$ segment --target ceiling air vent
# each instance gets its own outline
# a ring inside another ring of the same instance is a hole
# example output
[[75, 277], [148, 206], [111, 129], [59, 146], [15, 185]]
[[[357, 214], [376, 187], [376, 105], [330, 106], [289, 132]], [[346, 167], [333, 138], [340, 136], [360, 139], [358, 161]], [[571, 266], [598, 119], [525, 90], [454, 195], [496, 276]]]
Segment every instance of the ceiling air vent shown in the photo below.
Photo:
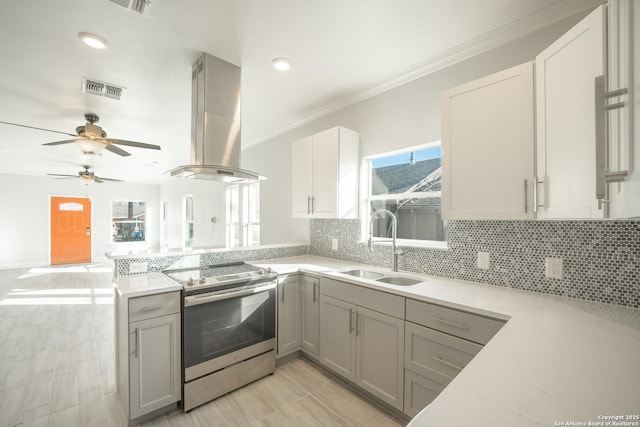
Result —
[[83, 77], [82, 80], [82, 90], [83, 92], [106, 97], [118, 100], [120, 99], [124, 88], [111, 84]]
[[118, 5], [131, 10], [139, 14], [143, 14], [145, 9], [151, 2], [150, 0], [110, 0], [114, 3]]

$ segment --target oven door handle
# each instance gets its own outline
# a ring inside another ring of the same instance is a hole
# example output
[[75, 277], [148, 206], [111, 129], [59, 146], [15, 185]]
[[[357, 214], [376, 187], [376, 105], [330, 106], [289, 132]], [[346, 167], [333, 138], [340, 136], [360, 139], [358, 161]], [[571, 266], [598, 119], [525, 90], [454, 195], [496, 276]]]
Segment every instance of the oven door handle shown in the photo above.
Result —
[[265, 285], [258, 285], [250, 288], [233, 291], [223, 291], [212, 293], [185, 297], [184, 306], [188, 307], [213, 302], [244, 296], [271, 290], [276, 288], [276, 282], [272, 282]]

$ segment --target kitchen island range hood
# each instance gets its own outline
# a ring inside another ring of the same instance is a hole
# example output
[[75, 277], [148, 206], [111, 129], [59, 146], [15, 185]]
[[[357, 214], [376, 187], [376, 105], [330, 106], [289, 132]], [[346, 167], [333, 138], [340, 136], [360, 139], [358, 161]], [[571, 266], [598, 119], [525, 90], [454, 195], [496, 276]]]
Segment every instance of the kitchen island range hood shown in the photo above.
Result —
[[193, 66], [192, 75], [191, 164], [177, 167], [171, 170], [171, 176], [218, 181], [232, 184], [257, 182], [266, 178], [258, 173], [240, 169], [241, 143], [241, 68], [204, 52]]

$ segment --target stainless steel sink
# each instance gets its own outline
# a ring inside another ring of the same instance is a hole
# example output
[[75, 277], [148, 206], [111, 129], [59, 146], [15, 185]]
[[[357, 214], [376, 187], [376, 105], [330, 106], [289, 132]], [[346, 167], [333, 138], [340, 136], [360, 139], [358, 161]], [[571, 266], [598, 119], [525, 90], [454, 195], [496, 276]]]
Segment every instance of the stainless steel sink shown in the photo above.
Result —
[[384, 275], [380, 273], [368, 270], [365, 270], [355, 269], [353, 270], [343, 271], [340, 273], [349, 275], [366, 279], [378, 279], [383, 277]]
[[395, 285], [405, 286], [412, 285], [422, 282], [421, 280], [399, 276], [388, 276], [375, 279], [377, 281]]

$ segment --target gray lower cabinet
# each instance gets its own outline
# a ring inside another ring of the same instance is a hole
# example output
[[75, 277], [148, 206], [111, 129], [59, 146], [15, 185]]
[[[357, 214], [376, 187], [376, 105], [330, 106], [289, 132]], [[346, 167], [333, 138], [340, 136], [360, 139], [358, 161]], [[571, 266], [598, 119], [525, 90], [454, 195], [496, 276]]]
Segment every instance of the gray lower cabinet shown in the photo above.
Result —
[[437, 396], [464, 368], [500, 328], [504, 325], [503, 321], [428, 303], [407, 299], [406, 304], [405, 345], [405, 379], [404, 412], [410, 416], [414, 416], [422, 409], [434, 400]]
[[128, 417], [131, 420], [172, 405], [181, 400], [181, 368], [180, 295], [179, 291], [126, 299], [119, 295], [117, 299], [117, 386], [120, 397]]
[[279, 278], [278, 291], [278, 303], [277, 352], [279, 357], [301, 350], [313, 357], [317, 357], [319, 349], [319, 279], [305, 274], [293, 274]]
[[323, 365], [340, 375], [348, 379], [366, 391], [399, 410], [403, 410], [404, 378], [403, 364], [404, 360], [404, 298], [362, 287], [329, 279], [321, 279], [320, 348], [320, 360]]
[[307, 354], [317, 356], [319, 353], [319, 309], [320, 305], [319, 300], [319, 279], [315, 277], [300, 275], [299, 283], [300, 291], [300, 300], [302, 322], [301, 341], [302, 348]]
[[278, 301], [277, 305], [278, 311], [277, 317], [278, 321], [277, 352], [279, 356], [285, 355], [299, 349], [301, 344], [301, 308], [299, 302], [299, 279], [300, 275], [296, 274], [279, 278], [277, 291]]

